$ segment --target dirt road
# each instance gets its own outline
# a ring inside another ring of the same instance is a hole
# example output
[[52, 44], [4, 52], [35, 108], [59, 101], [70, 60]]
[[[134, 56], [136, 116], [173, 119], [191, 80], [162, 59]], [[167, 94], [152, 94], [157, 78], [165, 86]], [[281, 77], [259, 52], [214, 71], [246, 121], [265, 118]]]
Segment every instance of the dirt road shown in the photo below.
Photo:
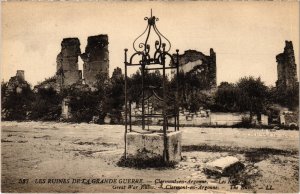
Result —
[[[45, 122], [2, 122], [1, 150], [2, 168], [1, 180], [2, 184], [2, 192], [139, 192], [207, 192], [216, 191], [249, 192], [298, 192], [299, 160], [298, 152], [299, 146], [299, 131], [280, 131], [272, 132], [268, 130], [220, 128], [180, 128], [183, 132], [183, 161], [174, 168], [162, 169], [139, 169], [119, 167], [115, 165], [122, 155], [124, 147], [124, 126], [113, 125], [78, 124]], [[204, 174], [202, 169], [206, 162], [228, 155], [233, 155], [239, 158], [245, 165], [245, 170], [235, 178], [237, 187], [232, 188], [232, 182], [227, 178], [211, 177]], [[203, 185], [207, 186], [207, 190], [199, 187], [199, 180], [204, 181]], [[162, 181], [170, 181], [170, 179], [177, 184], [162, 183]], [[141, 183], [137, 180], [142, 179]]]

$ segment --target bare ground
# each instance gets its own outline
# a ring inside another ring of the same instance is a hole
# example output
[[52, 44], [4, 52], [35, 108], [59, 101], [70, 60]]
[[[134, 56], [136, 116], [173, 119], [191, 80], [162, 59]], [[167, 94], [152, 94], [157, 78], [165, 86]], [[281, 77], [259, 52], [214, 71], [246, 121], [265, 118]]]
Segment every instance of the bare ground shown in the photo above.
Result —
[[[45, 122], [2, 122], [1, 149], [2, 170], [1, 179], [1, 192], [138, 192], [212, 192], [267, 192], [271, 193], [278, 192], [299, 192], [299, 158], [298, 154], [299, 148], [299, 131], [275, 131], [251, 129], [212, 128], [194, 128], [190, 127], [182, 128], [183, 134], [183, 160], [173, 168], [141, 169], [118, 167], [116, 164], [122, 156], [124, 147], [124, 126], [113, 125], [78, 124]], [[203, 172], [203, 168], [207, 162], [229, 155], [237, 156], [246, 167], [238, 173], [227, 177], [209, 176]], [[110, 184], [90, 183], [84, 181], [73, 185], [71, 179], [111, 179], [120, 181], [127, 179], [143, 179], [143, 184], [150, 185], [150, 188], [140, 190], [141, 183], [133, 183], [138, 189], [129, 188], [127, 183]], [[156, 179], [165, 180], [206, 181], [206, 183], [155, 184]], [[207, 186], [217, 186], [217, 189], [199, 189], [200, 184]], [[20, 180], [28, 179], [28, 183], [22, 184]], [[69, 179], [69, 183], [62, 183], [63, 179]], [[176, 186], [170, 189], [167, 185]], [[49, 179], [61, 179], [53, 180], [50, 184]], [[196, 190], [189, 187], [196, 186]], [[188, 189], [183, 187], [188, 185]]]

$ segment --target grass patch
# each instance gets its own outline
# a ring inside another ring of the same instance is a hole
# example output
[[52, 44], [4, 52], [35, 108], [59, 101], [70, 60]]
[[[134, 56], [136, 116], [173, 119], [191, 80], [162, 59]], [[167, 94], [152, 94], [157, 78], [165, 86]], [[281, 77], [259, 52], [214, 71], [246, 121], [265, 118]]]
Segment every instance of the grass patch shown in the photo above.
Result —
[[148, 157], [146, 153], [143, 151], [134, 156], [132, 155], [127, 156], [127, 158], [123, 155], [117, 163], [118, 166], [123, 167], [128, 167], [140, 169], [151, 168], [156, 168], [163, 169], [170, 168], [174, 168], [176, 164], [177, 163], [173, 161], [169, 162], [165, 162], [161, 156]]

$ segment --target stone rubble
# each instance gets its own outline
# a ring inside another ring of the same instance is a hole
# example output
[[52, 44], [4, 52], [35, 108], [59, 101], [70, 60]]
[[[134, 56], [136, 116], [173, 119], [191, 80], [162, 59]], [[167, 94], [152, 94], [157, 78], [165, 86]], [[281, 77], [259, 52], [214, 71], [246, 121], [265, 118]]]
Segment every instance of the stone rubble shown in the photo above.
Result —
[[231, 156], [226, 156], [228, 157], [223, 157], [213, 161], [206, 164], [205, 169], [210, 171], [222, 174], [229, 168], [235, 165], [239, 162], [239, 159], [235, 157]]

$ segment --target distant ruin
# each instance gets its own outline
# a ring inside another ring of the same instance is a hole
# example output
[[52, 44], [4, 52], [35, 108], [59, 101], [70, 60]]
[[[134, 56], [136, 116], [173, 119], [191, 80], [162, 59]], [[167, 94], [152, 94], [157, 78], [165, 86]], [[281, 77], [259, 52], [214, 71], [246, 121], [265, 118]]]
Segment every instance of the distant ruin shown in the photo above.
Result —
[[212, 48], [210, 50], [210, 54], [209, 56], [205, 55], [201, 52], [194, 50], [186, 50], [183, 55], [179, 55], [179, 70], [184, 73], [196, 73], [198, 77], [199, 75], [201, 80], [205, 80], [208, 84], [208, 89], [211, 89], [216, 88], [217, 84], [216, 79], [216, 54]]
[[276, 85], [277, 89], [284, 92], [288, 89], [291, 89], [298, 86], [297, 85], [298, 80], [297, 77], [297, 73], [295, 59], [293, 46], [292, 41], [285, 41], [285, 45], [284, 52], [279, 54], [276, 56], [277, 66], [277, 74], [278, 78], [276, 82]]
[[17, 77], [20, 79], [25, 80], [25, 71], [23, 70], [17, 70], [16, 74], [16, 78]]
[[82, 78], [82, 74], [81, 70], [79, 70], [78, 62], [78, 58], [81, 53], [80, 46], [80, 42], [78, 38], [64, 38], [61, 44], [61, 51], [57, 56], [57, 82], [61, 88], [65, 86], [69, 86], [80, 81]]
[[96, 80], [96, 76], [101, 72], [107, 73], [108, 74], [109, 69], [109, 65], [108, 36], [106, 35], [98, 35], [96, 36], [92, 36], [88, 37], [87, 44], [85, 51], [86, 52], [81, 55], [82, 60], [84, 61], [83, 68], [83, 76], [86, 84], [87, 84], [91, 87], [95, 84]]
[[[35, 86], [35, 89], [40, 88], [52, 88], [58, 92], [59, 92], [64, 88], [66, 88], [72, 85], [78, 88], [82, 88], [85, 90], [88, 88], [92, 89], [97, 79], [97, 75], [101, 72], [106, 73], [108, 76], [109, 70], [109, 65], [108, 36], [102, 34], [100, 35], [92, 36], [88, 37], [87, 44], [85, 49], [85, 53], [81, 54], [80, 43], [79, 39], [75, 37], [73, 38], [64, 38], [61, 43], [61, 50], [57, 56], [56, 61], [57, 62], [56, 75], [49, 78]], [[78, 62], [79, 55], [83, 62], [83, 71], [79, 70], [79, 66]]]
[[28, 83], [25, 80], [25, 74], [24, 70], [17, 70], [16, 75], [17, 76], [13, 76], [9, 79], [7, 87], [7, 91], [5, 92], [12, 92], [21, 93], [23, 89], [23, 87], [27, 87]]

